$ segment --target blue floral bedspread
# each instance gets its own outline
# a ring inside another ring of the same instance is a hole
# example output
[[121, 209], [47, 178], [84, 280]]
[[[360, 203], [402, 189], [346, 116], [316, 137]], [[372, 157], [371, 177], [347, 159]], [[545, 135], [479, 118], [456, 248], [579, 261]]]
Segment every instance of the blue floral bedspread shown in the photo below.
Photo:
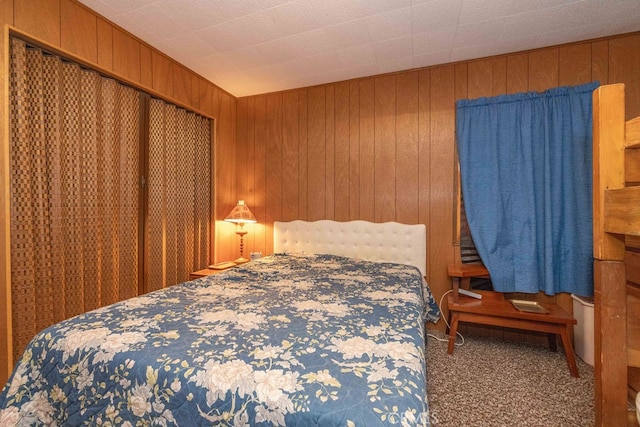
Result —
[[278, 254], [214, 275], [134, 298], [69, 319], [42, 331], [31, 341], [0, 396], [0, 425], [125, 425], [193, 426], [198, 425], [320, 425], [324, 426], [429, 425], [426, 385], [424, 321], [438, 319], [439, 311], [417, 268], [402, 265], [370, 263], [327, 255], [284, 255]]

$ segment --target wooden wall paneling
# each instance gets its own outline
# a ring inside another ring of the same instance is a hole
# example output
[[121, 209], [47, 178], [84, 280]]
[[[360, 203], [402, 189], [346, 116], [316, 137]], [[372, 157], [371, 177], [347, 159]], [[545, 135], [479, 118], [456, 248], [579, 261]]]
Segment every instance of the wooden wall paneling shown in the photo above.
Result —
[[[248, 106], [249, 98], [242, 98], [237, 101], [236, 106], [237, 122], [236, 129], [236, 142], [235, 147], [237, 163], [236, 173], [235, 177], [236, 181], [236, 189], [238, 199], [244, 199], [251, 210], [253, 200], [248, 200], [249, 187], [247, 170], [249, 169], [248, 158], [248, 147], [249, 117]], [[250, 238], [248, 234], [245, 239], [248, 246]]]
[[454, 149], [455, 107], [454, 66], [444, 66], [431, 69], [431, 113], [430, 117], [431, 123], [430, 181], [429, 189], [430, 193], [429, 244], [430, 251], [429, 262], [430, 269], [429, 276], [429, 283], [438, 299], [451, 285], [445, 267], [454, 260], [453, 235], [453, 205]]
[[[427, 69], [418, 72], [418, 184], [418, 222], [426, 225], [427, 231], [427, 242], [430, 243], [430, 236], [432, 231], [430, 227], [430, 191], [431, 137], [431, 95], [430, 78], [431, 70]], [[436, 249], [431, 247], [427, 243], [427, 276], [429, 283], [431, 280], [431, 254]], [[441, 298], [441, 294], [436, 297]]]
[[[172, 73], [172, 63], [170, 59], [159, 52], [154, 50], [152, 53], [152, 68], [153, 90], [162, 93], [171, 98], [174, 98], [174, 83]], [[219, 107], [219, 98], [217, 99], [212, 99], [212, 102]]]
[[265, 216], [264, 222], [265, 228], [265, 241], [266, 247], [271, 251], [273, 247], [273, 222], [281, 219], [282, 213], [282, 167], [283, 111], [283, 98], [282, 93], [274, 93], [266, 96], [266, 135], [265, 144], [266, 148], [265, 159], [265, 183], [266, 187]]
[[558, 48], [550, 48], [529, 53], [529, 91], [543, 91], [558, 86]]
[[173, 97], [182, 104], [191, 105], [191, 80], [189, 71], [178, 63], [171, 61], [173, 81]]
[[335, 215], [335, 84], [330, 84], [325, 86], [325, 211], [324, 218], [334, 221]]
[[212, 196], [215, 201], [215, 229], [214, 247], [215, 261], [235, 259], [239, 256], [239, 240], [235, 232], [234, 225], [223, 221], [226, 216], [237, 202], [235, 180], [236, 157], [235, 148], [235, 118], [236, 102], [229, 95], [225, 94], [219, 98], [219, 115], [216, 124], [216, 135], [214, 147], [215, 152], [214, 157], [215, 185], [212, 189]]
[[[548, 301], [552, 301], [554, 302], [563, 309], [569, 313], [573, 314], [573, 300], [571, 297], [571, 293], [563, 292], [565, 293], [559, 293], [552, 297], [549, 297]], [[573, 330], [570, 330], [570, 334], [573, 340]]]
[[299, 146], [298, 142], [299, 132], [299, 91], [288, 91], [283, 93], [283, 121], [282, 144], [282, 205], [281, 220], [288, 221], [298, 219], [299, 197]]
[[505, 94], [507, 90], [507, 62], [505, 56], [501, 56], [492, 59], [491, 63], [492, 69], [492, 96], [496, 96]]
[[55, 47], [60, 47], [61, 26], [60, 11], [60, 0], [14, 0], [14, 18], [16, 27], [32, 36], [41, 40]]
[[[229, 229], [228, 224], [223, 223], [224, 216], [229, 212], [222, 212], [237, 202], [237, 194], [224, 194], [233, 186], [218, 186], [219, 164], [229, 160], [229, 155], [224, 153], [224, 147], [220, 143], [222, 130], [231, 125], [235, 127], [236, 123], [230, 124], [224, 123], [225, 114], [221, 114], [222, 92], [218, 87], [212, 85], [211, 99], [212, 115], [215, 119], [215, 128], [213, 133], [213, 144], [212, 167], [214, 182], [211, 191], [212, 209], [213, 215], [211, 227], [212, 233], [212, 239], [211, 256], [214, 262], [232, 260], [238, 257], [235, 245], [231, 246], [231, 241], [235, 244], [235, 234], [231, 238], [229, 233], [235, 231]], [[156, 51], [152, 51], [154, 90], [158, 90], [155, 85], [169, 85], [167, 89], [173, 91], [173, 83], [170, 73], [170, 65], [167, 58]], [[158, 74], [163, 70], [162, 79]]]
[[206, 114], [213, 116], [213, 103], [212, 96], [213, 84], [203, 78], [198, 78], [199, 102], [199, 109]]
[[153, 89], [153, 68], [152, 49], [145, 44], [140, 44], [140, 63], [141, 67], [140, 74], [140, 84], [149, 89]]
[[602, 40], [600, 41], [591, 42], [591, 75], [592, 81], [599, 81], [601, 85], [608, 84], [609, 80], [608, 78], [609, 46], [609, 40]]
[[298, 105], [299, 109], [298, 124], [298, 148], [299, 152], [298, 163], [299, 165], [298, 170], [299, 182], [298, 189], [299, 193], [298, 202], [298, 219], [304, 220], [308, 220], [308, 170], [309, 166], [308, 157], [308, 93], [308, 89], [300, 89], [298, 92]]
[[267, 138], [266, 125], [267, 116], [266, 105], [267, 98], [265, 94], [256, 97], [255, 102], [255, 126], [254, 135], [255, 141], [254, 154], [255, 158], [254, 171], [254, 205], [250, 207], [260, 226], [253, 226], [255, 237], [255, 247], [257, 251], [261, 251], [264, 255], [272, 253], [273, 248], [266, 247], [266, 231], [265, 229], [266, 213], [266, 138]]
[[229, 139], [229, 146], [233, 153], [232, 160], [229, 166], [228, 174], [233, 183], [232, 182], [233, 195], [237, 194], [235, 183], [235, 170], [237, 169], [238, 161], [235, 155], [236, 125], [236, 117], [237, 119], [236, 108], [237, 102], [235, 97], [226, 92], [221, 92], [220, 96], [221, 102], [220, 101], [221, 108], [218, 120], [224, 130], [223, 135]]
[[373, 77], [360, 80], [359, 95], [359, 122], [360, 126], [359, 135], [359, 165], [360, 169], [359, 186], [360, 203], [359, 210], [359, 219], [370, 221], [375, 221], [374, 207], [375, 205], [374, 191], [375, 181], [375, 143], [374, 139], [375, 129], [374, 115], [375, 95], [375, 85]]
[[5, 25], [3, 24], [14, 25], [14, 4], [13, 0], [6, 0], [0, 2], [0, 24]]
[[[459, 63], [454, 65], [454, 98], [456, 101], [462, 99], [469, 99], [480, 96], [478, 93], [482, 93], [476, 88], [480, 86], [476, 81], [475, 85], [476, 89], [475, 92], [476, 96], [473, 96], [469, 93], [473, 91], [470, 87], [471, 73], [474, 73], [474, 79], [478, 81], [477, 71], [474, 71], [470, 65], [466, 63]], [[479, 69], [475, 66], [475, 70]], [[490, 80], [490, 73], [489, 78]]]
[[212, 186], [210, 196], [212, 201], [211, 208], [213, 211], [211, 229], [214, 236], [212, 246], [210, 249], [212, 262], [219, 262], [223, 260], [232, 259], [229, 257], [230, 252], [223, 236], [225, 226], [223, 222], [226, 207], [222, 205], [231, 203], [225, 199], [225, 193], [230, 191], [229, 184], [225, 185], [225, 179], [221, 176], [224, 171], [224, 163], [229, 162], [231, 158], [231, 154], [226, 151], [224, 146], [221, 144], [219, 134], [220, 133], [218, 120], [216, 120], [212, 129], [215, 135], [214, 142], [211, 153], [213, 159], [212, 164], [212, 172], [215, 185]]
[[397, 74], [395, 79], [396, 89], [396, 108], [395, 115], [396, 145], [395, 149], [396, 167], [396, 198], [395, 202], [396, 206], [395, 220], [399, 222], [413, 224], [419, 223], [419, 112], [418, 104], [419, 90], [419, 72]]
[[525, 53], [521, 54], [516, 54], [507, 56], [507, 93], [516, 93], [528, 91], [528, 66], [529, 56]]
[[[459, 246], [460, 236], [460, 216], [461, 192], [460, 183], [459, 162], [457, 148], [457, 144], [454, 142], [454, 190], [453, 194], [454, 200], [454, 207], [452, 223], [455, 246], [453, 263], [461, 263], [460, 244]], [[454, 84], [455, 90], [455, 100], [468, 99], [469, 95], [468, 83], [469, 67], [467, 63], [460, 63], [455, 65], [454, 71], [455, 73], [455, 80]]]
[[109, 71], [113, 71], [113, 26], [108, 22], [100, 18], [97, 18], [97, 62], [99, 66]]
[[625, 119], [629, 120], [640, 115], [640, 80], [637, 75], [640, 68], [640, 34], [636, 33], [628, 36], [610, 39], [609, 44], [609, 77], [610, 83], [625, 83], [626, 109]]
[[395, 161], [396, 139], [395, 119], [396, 111], [395, 74], [379, 76], [375, 78], [374, 107], [374, 221], [379, 222], [395, 221], [396, 185], [396, 165]]
[[485, 59], [483, 60], [473, 61], [468, 63], [468, 81], [467, 85], [468, 95], [467, 94], [468, 99], [475, 99], [481, 97], [488, 97], [493, 95], [493, 68], [491, 59]]
[[307, 133], [308, 137], [308, 174], [307, 219], [311, 221], [325, 219], [326, 195], [326, 184], [325, 180], [326, 166], [326, 157], [325, 134], [326, 130], [325, 101], [326, 96], [325, 91], [326, 86], [317, 86], [308, 89], [308, 129]]
[[191, 89], [190, 98], [190, 106], [195, 109], [199, 110], [201, 101], [200, 83], [201, 77], [191, 71], [187, 70], [189, 74], [190, 78], [190, 85]]
[[[254, 96], [247, 100], [246, 112], [247, 116], [246, 125], [246, 158], [238, 157], [238, 166], [237, 170], [241, 172], [246, 183], [246, 187], [241, 186], [238, 195], [238, 199], [243, 198], [255, 216], [256, 196], [256, 182], [255, 178], [256, 166], [256, 152], [255, 129], [255, 110], [256, 100]], [[254, 251], [262, 251], [263, 247], [256, 244], [256, 229], [261, 226], [253, 225], [253, 231], [246, 236], [249, 248]]]
[[582, 43], [584, 44], [571, 45], [560, 47], [558, 51], [559, 64], [558, 69], [559, 73], [558, 86], [569, 86], [587, 83], [592, 81], [592, 74], [591, 43]]
[[338, 221], [348, 221], [350, 218], [350, 146], [350, 86], [349, 82], [335, 83], [334, 95], [335, 107], [335, 128], [334, 132], [335, 138], [335, 147], [334, 152], [335, 156], [334, 165], [335, 176], [334, 191], [335, 196], [334, 203], [334, 218]]
[[349, 81], [349, 220], [360, 219], [360, 99], [359, 95], [360, 91], [360, 82], [356, 80]]
[[93, 63], [97, 63], [97, 19], [95, 14], [88, 9], [72, 0], [61, 0], [60, 4], [61, 22], [61, 29], [60, 44], [61, 48], [74, 54], [85, 60]]
[[211, 92], [212, 112], [212, 116], [217, 118], [220, 114], [219, 111], [220, 105], [220, 101], [219, 101], [222, 95], [223, 91], [215, 85], [211, 85]]
[[140, 42], [127, 33], [115, 27], [113, 29], [113, 72], [134, 83], [140, 83]]

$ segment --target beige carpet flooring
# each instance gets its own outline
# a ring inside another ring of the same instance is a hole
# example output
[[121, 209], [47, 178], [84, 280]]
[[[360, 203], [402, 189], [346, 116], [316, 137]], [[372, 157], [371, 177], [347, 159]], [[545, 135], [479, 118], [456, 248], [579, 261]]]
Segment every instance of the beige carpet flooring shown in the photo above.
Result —
[[580, 378], [573, 378], [570, 374], [561, 344], [555, 354], [546, 347], [530, 344], [507, 342], [489, 338], [465, 336], [465, 344], [455, 348], [453, 355], [447, 355], [447, 344], [429, 338], [427, 346], [428, 393], [432, 426], [497, 426], [501, 427], [514, 426], [575, 426], [586, 427], [594, 425], [594, 399], [593, 368], [577, 357]]

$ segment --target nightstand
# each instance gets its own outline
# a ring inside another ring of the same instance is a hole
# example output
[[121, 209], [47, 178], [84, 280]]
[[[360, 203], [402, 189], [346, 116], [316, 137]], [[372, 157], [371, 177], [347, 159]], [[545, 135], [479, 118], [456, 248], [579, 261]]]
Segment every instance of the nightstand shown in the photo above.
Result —
[[570, 335], [572, 327], [577, 323], [574, 317], [556, 304], [548, 303], [543, 304], [546, 311], [544, 314], [520, 311], [500, 292], [492, 291], [476, 291], [481, 295], [481, 299], [472, 298], [468, 296], [459, 295], [460, 288], [468, 290], [470, 277], [489, 277], [489, 272], [483, 265], [471, 264], [450, 264], [448, 268], [448, 274], [454, 281], [452, 294], [447, 295], [450, 322], [449, 333], [448, 354], [453, 354], [456, 336], [459, 322], [464, 322], [495, 326], [547, 333], [549, 344], [552, 351], [557, 351], [556, 335], [559, 335], [563, 344], [566, 358], [571, 375], [577, 378], [579, 375]]
[[194, 280], [199, 278], [221, 273], [226, 271], [230, 269], [231, 268], [235, 267], [235, 265], [222, 269], [214, 269], [206, 268], [198, 271], [192, 272], [190, 274], [189, 280]]

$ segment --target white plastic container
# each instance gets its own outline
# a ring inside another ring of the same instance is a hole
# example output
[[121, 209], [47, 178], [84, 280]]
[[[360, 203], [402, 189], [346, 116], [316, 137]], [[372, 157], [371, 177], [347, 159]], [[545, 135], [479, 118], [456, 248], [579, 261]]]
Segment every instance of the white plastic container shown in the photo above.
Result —
[[584, 361], [594, 367], [594, 304], [590, 301], [582, 297], [571, 294], [573, 301], [573, 315], [577, 322], [574, 328], [574, 349], [577, 355]]

